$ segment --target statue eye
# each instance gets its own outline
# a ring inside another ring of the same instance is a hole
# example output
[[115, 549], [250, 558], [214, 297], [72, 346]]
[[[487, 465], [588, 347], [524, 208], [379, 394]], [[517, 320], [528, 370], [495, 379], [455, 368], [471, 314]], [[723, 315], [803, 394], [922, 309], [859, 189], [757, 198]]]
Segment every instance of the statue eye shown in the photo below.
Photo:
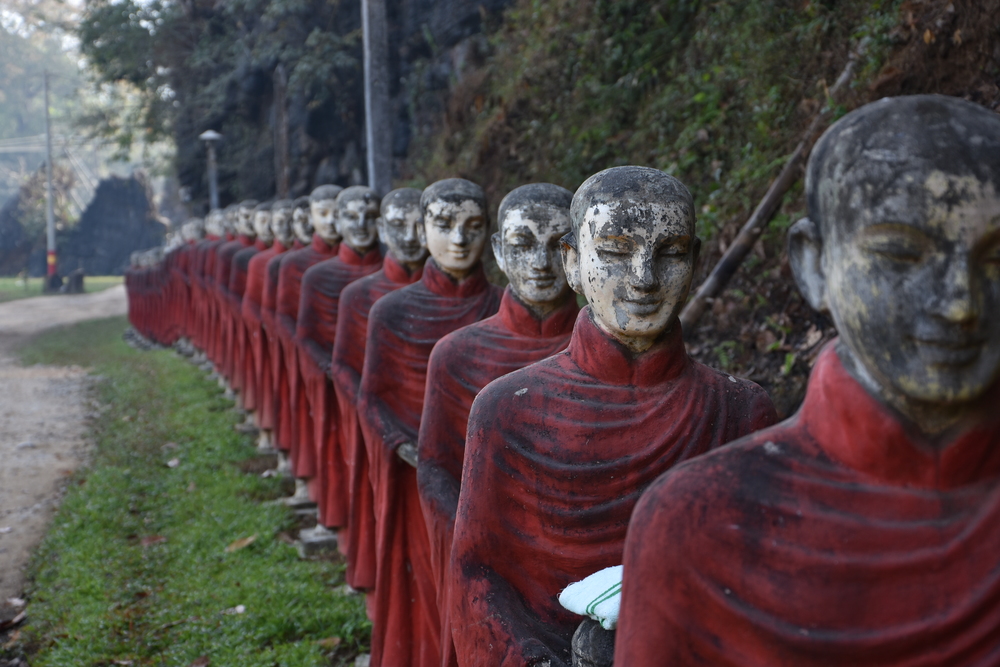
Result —
[[886, 225], [879, 228], [870, 228], [862, 243], [863, 250], [873, 255], [901, 264], [915, 264], [921, 262], [929, 251], [933, 250], [933, 241], [921, 232], [904, 225]]

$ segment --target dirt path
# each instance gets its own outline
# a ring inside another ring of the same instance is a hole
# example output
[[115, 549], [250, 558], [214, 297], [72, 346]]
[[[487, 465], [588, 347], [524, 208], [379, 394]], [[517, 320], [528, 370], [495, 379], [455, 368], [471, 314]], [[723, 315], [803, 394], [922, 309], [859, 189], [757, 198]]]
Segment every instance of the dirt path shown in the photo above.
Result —
[[87, 446], [83, 436], [86, 416], [90, 410], [85, 392], [89, 382], [86, 370], [75, 367], [20, 366], [12, 351], [16, 345], [45, 329], [88, 319], [126, 314], [125, 287], [118, 286], [101, 292], [83, 295], [50, 296], [19, 300], [0, 304], [0, 481], [0, 619], [8, 617], [12, 610], [5, 602], [23, 591], [24, 567], [33, 549], [41, 540], [60, 498], [60, 482], [84, 462]]

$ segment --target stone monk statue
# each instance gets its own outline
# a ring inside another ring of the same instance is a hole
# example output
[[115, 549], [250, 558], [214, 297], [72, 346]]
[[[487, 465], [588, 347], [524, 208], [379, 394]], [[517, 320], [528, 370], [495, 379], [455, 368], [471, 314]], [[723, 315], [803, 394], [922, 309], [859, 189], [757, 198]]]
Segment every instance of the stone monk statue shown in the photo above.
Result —
[[338, 406], [339, 434], [348, 482], [348, 517], [346, 529], [340, 532], [338, 545], [345, 553], [347, 560], [346, 582], [354, 589], [368, 591], [370, 601], [375, 585], [376, 543], [373, 489], [369, 477], [369, 454], [358, 423], [357, 398], [363, 370], [369, 314], [376, 301], [390, 292], [420, 280], [428, 254], [420, 204], [421, 191], [413, 188], [401, 188], [391, 192], [382, 199], [378, 230], [380, 239], [386, 244], [388, 251], [381, 271], [355, 281], [342, 292], [331, 370]]
[[564, 350], [568, 343], [579, 309], [564, 272], [560, 252], [561, 238], [570, 231], [569, 209], [573, 194], [556, 185], [542, 183], [521, 186], [508, 194], [499, 205], [499, 229], [492, 237], [494, 257], [510, 281], [496, 315], [451, 333], [436, 344], [431, 355], [418, 443], [418, 484], [429, 536], [439, 612], [442, 619], [442, 665], [456, 664], [447, 607], [447, 574], [460, 487], [468, 417], [474, 399], [482, 388], [499, 377]]
[[370, 452], [377, 524], [377, 557], [376, 592], [373, 607], [372, 667], [436, 667], [440, 661], [440, 632], [428, 537], [417, 488], [416, 449], [429, 358], [434, 345], [446, 334], [496, 313], [502, 292], [488, 283], [480, 260], [489, 235], [485, 195], [480, 187], [464, 179], [448, 179], [434, 183], [422, 192], [421, 203], [427, 247], [431, 255], [420, 281], [386, 295], [377, 301], [370, 311], [363, 373], [358, 399], [358, 414], [364, 438]]
[[556, 596], [569, 584], [621, 562], [629, 517], [642, 492], [662, 473], [680, 462], [773, 423], [777, 414], [761, 387], [695, 363], [684, 351], [678, 314], [688, 294], [699, 249], [691, 194], [679, 180], [652, 168], [628, 166], [609, 169], [591, 177], [575, 192], [570, 212], [572, 231], [564, 238], [563, 259], [569, 284], [590, 302], [580, 313], [567, 350], [488, 384], [477, 397], [471, 410], [453, 544], [450, 581], [451, 621], [459, 666], [571, 665], [571, 639], [582, 618], [562, 608]]
[[296, 335], [300, 371], [311, 416], [311, 440], [305, 441], [299, 433], [300, 447], [293, 471], [296, 477], [315, 480], [313, 500], [317, 501], [321, 528], [340, 528], [346, 523], [346, 493], [336, 430], [336, 400], [329, 373], [339, 311], [339, 301], [342, 290], [353, 281], [381, 270], [383, 259], [379, 248], [376, 223], [380, 209], [380, 198], [374, 190], [364, 186], [353, 186], [341, 191], [336, 200], [336, 223], [342, 239], [337, 256], [310, 267], [303, 275]]
[[[306, 244], [301, 250], [288, 252], [283, 256], [278, 281], [275, 311], [276, 330], [281, 350], [281, 363], [276, 377], [279, 384], [278, 393], [280, 403], [277, 430], [277, 444], [283, 460], [288, 455], [293, 461], [297, 456], [300, 435], [311, 444], [311, 430], [304, 384], [299, 373], [298, 347], [295, 341], [303, 275], [309, 267], [338, 255], [341, 237], [335, 226], [336, 197], [344, 189], [339, 186], [328, 184], [316, 187], [309, 196], [308, 209], [293, 214], [293, 223], [296, 227], [296, 235]], [[298, 479], [294, 503], [310, 503], [306, 481]], [[283, 461], [291, 468], [291, 461]]]
[[635, 511], [628, 539], [615, 665], [814, 666], [1000, 665], [1000, 245], [1000, 116], [968, 101], [940, 96], [885, 98], [846, 115], [824, 134], [813, 149], [805, 175], [808, 216], [789, 231], [789, 258], [801, 292], [813, 307], [830, 315], [840, 334], [818, 357], [801, 410], [791, 419], [671, 471], [652, 486]]

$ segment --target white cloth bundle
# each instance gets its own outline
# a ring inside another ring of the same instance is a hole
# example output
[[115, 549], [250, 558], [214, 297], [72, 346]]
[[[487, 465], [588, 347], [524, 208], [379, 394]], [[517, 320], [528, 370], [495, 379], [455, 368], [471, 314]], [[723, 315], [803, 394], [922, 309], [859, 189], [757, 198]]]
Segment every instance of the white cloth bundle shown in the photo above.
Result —
[[615, 630], [620, 609], [623, 569], [621, 565], [606, 568], [578, 582], [571, 584], [561, 592], [558, 599], [562, 606], [573, 613], [589, 617], [599, 622], [607, 630]]

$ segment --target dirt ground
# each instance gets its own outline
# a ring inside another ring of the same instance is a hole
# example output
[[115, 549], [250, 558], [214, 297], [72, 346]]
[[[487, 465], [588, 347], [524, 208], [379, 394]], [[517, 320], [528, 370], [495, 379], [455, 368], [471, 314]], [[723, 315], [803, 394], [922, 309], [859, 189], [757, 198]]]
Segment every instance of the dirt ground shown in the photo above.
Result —
[[62, 481], [84, 462], [88, 444], [84, 438], [86, 417], [91, 408], [87, 399], [88, 376], [85, 369], [74, 367], [20, 366], [13, 352], [17, 345], [46, 329], [87, 319], [124, 315], [127, 309], [124, 287], [118, 286], [98, 293], [38, 297], [0, 304], [0, 504], [0, 621], [16, 613], [16, 606], [6, 602], [22, 593], [24, 583], [24, 568], [33, 549], [42, 538], [61, 496]]

